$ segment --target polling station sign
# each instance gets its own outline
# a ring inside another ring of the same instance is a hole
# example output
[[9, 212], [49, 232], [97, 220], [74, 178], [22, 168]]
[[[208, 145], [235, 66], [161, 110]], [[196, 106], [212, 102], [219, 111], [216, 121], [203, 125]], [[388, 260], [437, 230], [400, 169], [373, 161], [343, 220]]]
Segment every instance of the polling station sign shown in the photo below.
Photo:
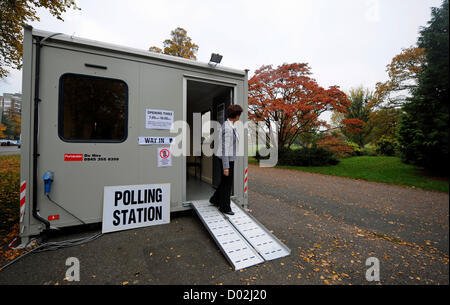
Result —
[[134, 185], [124, 186], [108, 186], [104, 187], [103, 217], [102, 227], [102, 233], [105, 233], [155, 225], [166, 224], [170, 222], [170, 184], [165, 184]]

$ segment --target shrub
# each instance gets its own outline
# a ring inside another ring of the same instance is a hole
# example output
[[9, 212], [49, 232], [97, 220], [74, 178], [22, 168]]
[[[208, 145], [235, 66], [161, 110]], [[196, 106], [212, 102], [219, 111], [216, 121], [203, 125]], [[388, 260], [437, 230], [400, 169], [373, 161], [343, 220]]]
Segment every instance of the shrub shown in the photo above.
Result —
[[292, 150], [285, 148], [279, 150], [278, 161], [278, 165], [297, 166], [320, 166], [335, 165], [339, 163], [339, 160], [335, 157], [334, 152], [326, 150], [322, 148], [316, 147], [311, 148], [303, 148]]
[[364, 148], [361, 153], [362, 153], [361, 156], [378, 156], [377, 152], [374, 150], [369, 149], [365, 148]]
[[353, 151], [351, 154], [351, 156], [361, 156], [365, 155], [365, 151], [364, 149], [359, 147], [359, 145], [353, 142], [348, 141], [344, 143], [349, 146]]
[[396, 140], [390, 137], [382, 136], [376, 143], [376, 150], [377, 154], [381, 155], [390, 156], [394, 156], [396, 153], [396, 149], [397, 151], [398, 144]]
[[337, 137], [329, 136], [329, 135], [322, 138], [322, 139], [317, 142], [317, 147], [322, 148], [328, 151], [330, 151], [334, 153], [335, 157], [340, 158], [344, 158], [349, 157], [353, 154], [354, 150], [354, 148], [343, 140], [343, 139]]

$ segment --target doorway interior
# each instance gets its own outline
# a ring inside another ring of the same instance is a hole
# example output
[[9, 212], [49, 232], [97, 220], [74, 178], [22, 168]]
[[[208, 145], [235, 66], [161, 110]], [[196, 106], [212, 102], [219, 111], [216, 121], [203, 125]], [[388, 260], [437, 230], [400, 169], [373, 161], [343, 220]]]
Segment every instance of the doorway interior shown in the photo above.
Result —
[[[209, 199], [212, 195], [220, 182], [220, 164], [221, 160], [217, 157], [204, 155], [203, 151], [199, 148], [204, 144], [208, 145], [213, 145], [212, 131], [210, 121], [216, 121], [222, 124], [226, 119], [226, 108], [233, 103], [234, 87], [211, 82], [192, 80], [187, 80], [187, 122], [190, 128], [189, 145], [190, 151], [188, 156], [186, 156], [186, 201]], [[194, 139], [194, 128], [199, 128], [195, 134], [202, 136]], [[194, 125], [194, 120], [201, 120], [197, 121]]]

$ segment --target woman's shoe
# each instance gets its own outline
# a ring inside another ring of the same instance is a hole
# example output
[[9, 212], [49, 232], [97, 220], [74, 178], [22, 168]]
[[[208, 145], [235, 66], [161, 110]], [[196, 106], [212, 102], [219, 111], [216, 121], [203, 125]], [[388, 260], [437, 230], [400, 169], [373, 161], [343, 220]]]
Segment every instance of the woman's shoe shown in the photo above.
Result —
[[222, 213], [229, 215], [235, 215], [235, 213], [230, 210], [230, 211], [224, 212]]
[[219, 205], [211, 199], [213, 199], [212, 196], [209, 200], [209, 201], [212, 205], [217, 207]]

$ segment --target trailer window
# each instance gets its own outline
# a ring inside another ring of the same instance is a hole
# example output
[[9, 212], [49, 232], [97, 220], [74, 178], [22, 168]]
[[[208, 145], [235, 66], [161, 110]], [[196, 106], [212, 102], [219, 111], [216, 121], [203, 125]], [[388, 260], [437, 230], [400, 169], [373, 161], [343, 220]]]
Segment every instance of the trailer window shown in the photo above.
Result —
[[127, 137], [128, 90], [126, 83], [120, 80], [96, 77], [74, 74], [64, 74], [60, 79], [59, 108], [59, 135], [62, 140], [69, 142], [123, 142]]

